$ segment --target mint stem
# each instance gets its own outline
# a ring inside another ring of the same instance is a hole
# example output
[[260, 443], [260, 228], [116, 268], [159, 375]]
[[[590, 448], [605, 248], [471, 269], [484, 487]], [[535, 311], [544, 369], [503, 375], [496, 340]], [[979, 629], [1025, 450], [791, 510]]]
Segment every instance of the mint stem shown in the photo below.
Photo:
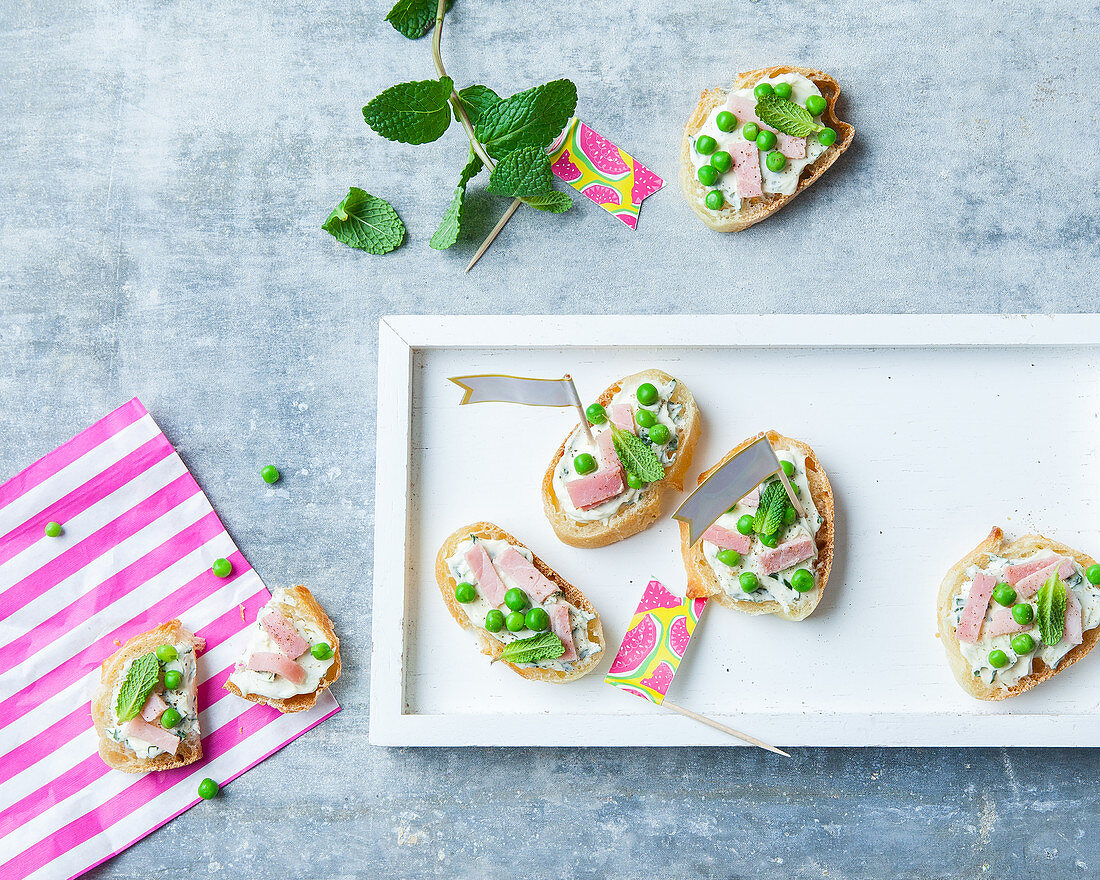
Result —
[[[495, 167], [495, 163], [482, 145], [477, 139], [471, 122], [455, 90], [453, 90], [449, 100], [466, 132], [470, 142], [471, 147], [491, 172]], [[438, 0], [436, 16], [436, 24], [433, 37], [432, 49], [434, 62], [440, 79], [447, 75], [442, 59], [441, 50], [444, 17], [447, 0]]]

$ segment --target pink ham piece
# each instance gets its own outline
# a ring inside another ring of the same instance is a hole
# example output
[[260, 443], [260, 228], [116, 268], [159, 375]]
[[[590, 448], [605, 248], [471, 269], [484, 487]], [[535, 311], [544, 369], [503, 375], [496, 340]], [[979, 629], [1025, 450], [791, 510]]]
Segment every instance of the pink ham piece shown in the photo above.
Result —
[[761, 128], [775, 133], [777, 137], [777, 146], [780, 152], [789, 158], [796, 159], [806, 158], [806, 137], [794, 137], [781, 132], [761, 122], [755, 112], [756, 101], [755, 97], [740, 96], [732, 93], [728, 96], [726, 109], [733, 113], [742, 124], [752, 122], [756, 124]]
[[987, 635], [993, 637], [1024, 632], [1033, 629], [1034, 623], [1023, 625], [1018, 624], [1012, 616], [1010, 607], [997, 607], [994, 611], [990, 622], [986, 629]]
[[552, 631], [559, 637], [565, 647], [565, 651], [557, 660], [566, 662], [578, 660], [578, 656], [573, 639], [568, 605], [563, 604], [555, 604], [546, 608], [550, 619]]
[[960, 642], [977, 643], [993, 590], [997, 582], [993, 576], [985, 572], [978, 572], [975, 576], [956, 631], [956, 637]]
[[154, 722], [168, 708], [167, 704], [159, 694], [155, 692], [151, 692], [142, 709], [140, 715], [146, 722]]
[[283, 677], [295, 684], [301, 684], [306, 679], [306, 671], [302, 666], [280, 654], [265, 652], [259, 652], [252, 655], [247, 664], [248, 669], [261, 672], [270, 672]]
[[704, 532], [702, 539], [711, 543], [723, 550], [734, 550], [739, 553], [744, 554], [749, 551], [751, 544], [751, 537], [717, 525], [712, 525]]
[[742, 140], [730, 145], [728, 150], [733, 161], [738, 193], [740, 197], [747, 198], [759, 197], [763, 195], [761, 170], [759, 160], [759, 151], [755, 144]]
[[606, 413], [611, 422], [621, 429], [628, 432], [634, 433], [634, 418], [632, 408], [629, 404], [614, 404], [606, 407]]
[[152, 724], [139, 716], [132, 719], [123, 725], [123, 732], [127, 735], [151, 744], [167, 753], [176, 754], [181, 740], [173, 733], [165, 729], [159, 724]]
[[1066, 612], [1063, 639], [1073, 646], [1080, 645], [1083, 640], [1083, 614], [1082, 609], [1072, 589], [1066, 588]]
[[595, 472], [574, 478], [564, 484], [572, 502], [576, 507], [583, 510], [596, 506], [621, 494], [625, 490], [624, 473], [617, 455], [614, 451], [612, 435], [610, 429], [599, 433], [596, 438], [598, 447], [599, 467]]
[[1057, 557], [1056, 560], [1048, 560], [1047, 567], [1038, 570], [1019, 581], [1016, 585], [1018, 596], [1022, 598], [1028, 598], [1035, 595], [1054, 572], [1057, 568], [1060, 577], [1064, 580], [1072, 575], [1075, 569], [1072, 561], [1063, 557]]
[[809, 537], [802, 537], [782, 544], [775, 548], [766, 550], [761, 557], [762, 568], [765, 574], [771, 575], [788, 568], [813, 556], [815, 551], [815, 545], [813, 539]]
[[543, 575], [528, 559], [518, 552], [515, 547], [510, 546], [496, 559], [496, 565], [511, 578], [531, 597], [536, 601], [542, 602], [553, 593], [559, 590], [558, 586]]
[[470, 567], [477, 582], [478, 591], [495, 607], [504, 603], [506, 588], [500, 579], [484, 546], [479, 542], [475, 542], [474, 546], [465, 554], [465, 558]]
[[300, 635], [292, 623], [282, 614], [275, 610], [269, 610], [261, 618], [261, 624], [276, 645], [279, 651], [289, 659], [295, 660], [309, 649], [309, 645]]
[[1011, 585], [1015, 586], [1026, 577], [1052, 565], [1059, 557], [1054, 555], [1050, 555], [1037, 559], [1033, 559], [1026, 562], [1007, 566], [1004, 572], [1004, 580]]
[[755, 509], [759, 507], [760, 491], [759, 487], [758, 487], [737, 502], [751, 509]]

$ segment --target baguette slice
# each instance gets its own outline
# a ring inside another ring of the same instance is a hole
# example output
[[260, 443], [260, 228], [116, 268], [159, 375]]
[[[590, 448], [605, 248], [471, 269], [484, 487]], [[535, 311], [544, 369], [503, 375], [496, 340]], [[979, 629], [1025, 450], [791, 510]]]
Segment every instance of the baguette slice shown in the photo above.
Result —
[[[454, 595], [455, 584], [446, 561], [454, 553], [461, 542], [473, 534], [483, 539], [504, 540], [519, 548], [529, 549], [512, 535], [491, 522], [478, 522], [458, 529], [448, 537], [439, 550], [436, 562], [436, 579], [445, 603], [455, 620], [465, 629], [474, 633], [482, 653], [494, 659], [498, 658], [503, 650], [504, 645], [471, 622]], [[588, 639], [598, 646], [598, 650], [583, 661], [578, 661], [570, 671], [519, 667], [508, 661], [501, 661], [522, 677], [532, 680], [561, 683], [576, 680], [592, 671], [599, 663], [606, 645], [601, 621], [597, 612], [585, 595], [533, 553], [534, 566], [546, 577], [559, 586], [568, 602], [579, 609], [597, 616], [587, 624]]]
[[[271, 600], [261, 609], [260, 614], [269, 609], [276, 610], [293, 623], [297, 620], [308, 620], [322, 630], [333, 652], [333, 661], [313, 691], [284, 698], [274, 698], [252, 693], [244, 693], [230, 680], [225, 681], [224, 689], [235, 695], [251, 702], [269, 705], [285, 714], [308, 710], [314, 706], [321, 693], [338, 679], [341, 669], [339, 642], [330, 619], [308, 589], [299, 585], [282, 590], [276, 590]], [[281, 601], [284, 597], [293, 598], [296, 604]]]
[[967, 579], [966, 569], [974, 563], [984, 568], [988, 563], [990, 554], [1008, 558], [1022, 558], [1041, 550], [1048, 550], [1073, 559], [1085, 569], [1096, 564], [1096, 559], [1041, 535], [1028, 535], [1006, 542], [1002, 528], [994, 527], [988, 536], [949, 570], [940, 587], [937, 604], [938, 636], [942, 642], [951, 671], [962, 688], [974, 698], [990, 701], [1004, 700], [1016, 696], [1057, 675], [1087, 655], [1100, 639], [1100, 626], [1083, 632], [1083, 641], [1063, 657], [1056, 668], [1050, 668], [1037, 656], [1033, 659], [1032, 672], [1008, 689], [986, 683], [973, 674], [972, 668], [960, 651], [951, 610], [952, 596]]
[[[854, 127], [836, 117], [835, 106], [841, 91], [838, 83], [822, 71], [800, 67], [780, 65], [738, 74], [731, 89], [713, 88], [703, 91], [693, 114], [685, 126], [681, 148], [680, 185], [688, 204], [707, 226], [719, 232], [738, 232], [769, 217], [811, 186], [839, 157], [850, 145], [854, 137]], [[792, 72], [800, 74], [814, 82], [828, 104], [821, 119], [838, 133], [837, 141], [829, 147], [811, 164], [804, 169], [794, 193], [787, 195], [766, 193], [762, 196], [743, 200], [739, 211], [728, 207], [715, 212], [705, 206], [706, 189], [697, 179], [690, 159], [691, 139], [700, 129], [714, 109], [725, 102], [729, 92], [752, 85], [762, 79]]]
[[[196, 656], [205, 646], [205, 641], [183, 628], [178, 620], [171, 620], [148, 632], [132, 637], [117, 651], [101, 664], [101, 678], [91, 700], [91, 714], [98, 737], [98, 748], [101, 758], [112, 768], [131, 773], [166, 770], [190, 764], [202, 758], [201, 730], [197, 721], [194, 730], [181, 742], [176, 754], [163, 753], [152, 758], [139, 757], [135, 752], [107, 735], [107, 730], [115, 725], [114, 694], [121, 681], [123, 670], [128, 662], [156, 650], [161, 645], [167, 643], [177, 644], [191, 642]], [[197, 675], [189, 683], [189, 688], [196, 689]]]
[[[602, 547], [622, 540], [646, 529], [660, 517], [662, 496], [667, 489], [681, 490], [702, 430], [701, 417], [693, 395], [682, 381], [678, 381], [669, 401], [684, 405], [685, 423], [678, 431], [679, 445], [676, 457], [662, 480], [648, 485], [637, 502], [612, 516], [606, 523], [599, 521], [584, 522], [572, 519], [562, 508], [554, 492], [553, 480], [558, 463], [565, 453], [572, 431], [566, 436], [546, 471], [542, 483], [543, 507], [546, 516], [560, 540], [572, 546], [586, 548]], [[625, 377], [608, 388], [595, 401], [606, 407], [624, 385], [636, 380], [666, 383], [675, 378], [660, 370], [652, 369]]]
[[687, 596], [694, 598], [712, 597], [726, 607], [749, 614], [774, 614], [791, 621], [803, 620], [815, 610], [825, 592], [830, 572], [834, 549], [834, 496], [829, 480], [814, 450], [806, 443], [784, 436], [772, 430], [748, 438], [728, 453], [713, 467], [699, 476], [699, 484], [725, 462], [760, 438], [766, 435], [774, 447], [796, 449], [806, 455], [806, 475], [811, 495], [818, 512], [824, 519], [815, 536], [818, 558], [816, 567], [819, 587], [813, 602], [800, 602], [798, 606], [788, 611], [778, 601], [757, 602], [738, 600], [725, 592], [705, 558], [701, 540], [689, 547], [688, 524], [681, 522], [681, 550], [688, 578]]

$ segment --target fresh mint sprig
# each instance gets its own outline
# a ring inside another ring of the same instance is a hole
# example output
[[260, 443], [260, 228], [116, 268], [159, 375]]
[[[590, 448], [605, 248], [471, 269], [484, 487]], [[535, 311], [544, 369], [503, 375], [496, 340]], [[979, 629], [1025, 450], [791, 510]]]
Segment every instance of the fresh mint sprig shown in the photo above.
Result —
[[357, 187], [351, 187], [348, 194], [332, 212], [322, 227], [344, 244], [379, 255], [392, 251], [403, 242], [406, 232], [405, 226], [391, 205], [383, 199], [374, 196]]
[[[399, 0], [384, 19], [390, 22], [395, 29], [409, 39], [417, 39], [425, 35], [435, 24], [437, 0]], [[447, 0], [447, 11], [451, 6], [454, 0]]]
[[549, 630], [533, 637], [512, 641], [505, 646], [497, 659], [515, 663], [529, 663], [549, 659], [555, 659], [563, 655], [565, 651], [564, 643], [553, 631]]
[[1043, 643], [1049, 646], [1057, 645], [1063, 637], [1067, 602], [1066, 589], [1056, 569], [1040, 589], [1037, 598], [1037, 621]]
[[783, 521], [787, 503], [786, 491], [781, 481], [777, 480], [768, 484], [761, 493], [758, 507], [754, 520], [754, 530], [760, 535], [770, 535], [776, 532]]
[[140, 712], [152, 690], [158, 682], [160, 673], [160, 664], [155, 654], [149, 653], [139, 657], [132, 662], [121, 686], [116, 703], [116, 713], [119, 723], [133, 719]]
[[755, 109], [756, 116], [767, 125], [781, 132], [796, 137], [805, 137], [812, 133], [824, 131], [824, 127], [814, 122], [813, 117], [806, 108], [790, 100], [771, 94], [758, 99]]
[[646, 483], [656, 482], [664, 478], [665, 470], [659, 459], [648, 444], [635, 434], [618, 428], [614, 423], [609, 421], [614, 450], [627, 473]]

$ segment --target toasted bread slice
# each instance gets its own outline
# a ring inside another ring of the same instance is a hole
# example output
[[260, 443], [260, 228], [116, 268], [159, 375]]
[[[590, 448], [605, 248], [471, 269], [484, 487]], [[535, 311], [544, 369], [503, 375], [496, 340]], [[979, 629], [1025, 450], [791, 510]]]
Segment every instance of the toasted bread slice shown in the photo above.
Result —
[[300, 585], [275, 591], [272, 598], [258, 613], [257, 618], [270, 609], [277, 610], [301, 632], [301, 622], [307, 622], [323, 632], [333, 652], [333, 661], [312, 691], [283, 698], [275, 698], [253, 693], [243, 693], [231, 679], [226, 681], [224, 689], [248, 701], [269, 705], [283, 713], [293, 713], [307, 710], [313, 707], [321, 693], [338, 679], [341, 669], [339, 640], [334, 631], [332, 622], [307, 588]]
[[689, 546], [688, 525], [681, 522], [681, 550], [688, 578], [687, 596], [694, 598], [712, 597], [726, 607], [749, 614], [774, 614], [792, 621], [803, 620], [816, 609], [825, 591], [831, 569], [834, 547], [834, 500], [833, 491], [825, 472], [815, 452], [808, 444], [770, 430], [748, 438], [728, 453], [716, 465], [699, 476], [699, 485], [719, 467], [765, 434], [774, 447], [796, 449], [806, 456], [806, 476], [812, 498], [818, 512], [824, 519], [815, 536], [818, 553], [816, 568], [818, 587], [815, 597], [787, 611], [779, 601], [756, 602], [740, 600], [730, 596], [722, 587], [704, 556], [701, 540], [697, 540], [694, 546]]
[[[102, 663], [100, 681], [91, 699], [91, 713], [94, 726], [99, 738], [98, 749], [103, 761], [113, 768], [130, 773], [164, 770], [185, 766], [202, 758], [201, 730], [197, 719], [187, 737], [182, 740], [175, 754], [164, 752], [152, 758], [139, 757], [131, 748], [109, 736], [108, 731], [116, 727], [115, 692], [121, 683], [124, 670], [129, 662], [156, 650], [161, 645], [190, 643], [194, 650], [193, 658], [205, 647], [205, 641], [183, 628], [178, 620], [171, 620], [152, 630], [130, 638], [122, 647]], [[185, 686], [194, 693], [197, 685], [197, 675], [191, 675]]]
[[[685, 126], [681, 148], [680, 185], [688, 204], [707, 226], [719, 232], [738, 232], [769, 217], [811, 186], [851, 144], [854, 137], [854, 127], [836, 117], [836, 103], [841, 91], [838, 83], [822, 71], [800, 67], [779, 65], [738, 74], [731, 89], [711, 88], [703, 92], [693, 114]], [[698, 181], [690, 159], [691, 140], [702, 127], [714, 109], [725, 102], [730, 91], [748, 87], [765, 78], [781, 75], [786, 73], [798, 73], [813, 81], [828, 104], [821, 118], [825, 124], [837, 132], [837, 141], [804, 169], [794, 192], [790, 195], [766, 193], [762, 196], [744, 200], [739, 210], [729, 207], [716, 211], [707, 208], [704, 201], [708, 190]]]
[[[491, 522], [478, 522], [458, 529], [449, 536], [438, 551], [436, 563], [436, 578], [443, 598], [454, 619], [465, 629], [474, 633], [481, 652], [495, 660], [501, 655], [504, 645], [472, 622], [455, 598], [455, 582], [447, 565], [447, 559], [454, 554], [463, 540], [472, 535], [489, 540], [504, 540], [518, 548], [530, 549], [512, 535]], [[534, 567], [560, 588], [566, 600], [577, 609], [596, 616], [586, 624], [588, 639], [599, 647], [587, 658], [576, 662], [571, 670], [565, 671], [550, 669], [521, 667], [507, 661], [501, 661], [522, 677], [532, 680], [561, 683], [576, 680], [592, 671], [600, 662], [605, 646], [602, 624], [597, 612], [585, 595], [539, 558], [537, 554], [532, 553]]]
[[1011, 559], [1027, 557], [1041, 550], [1049, 550], [1072, 559], [1085, 569], [1097, 563], [1095, 559], [1068, 546], [1040, 535], [1027, 535], [1007, 542], [1001, 528], [995, 526], [988, 536], [949, 570], [941, 584], [937, 602], [938, 635], [944, 648], [951, 671], [962, 688], [974, 698], [990, 701], [1004, 700], [1022, 693], [1062, 672], [1088, 654], [1100, 639], [1100, 626], [1084, 631], [1082, 643], [1071, 649], [1058, 663], [1056, 668], [1049, 668], [1038, 655], [1032, 660], [1032, 673], [1024, 677], [1011, 687], [1003, 688], [985, 682], [977, 676], [960, 650], [952, 612], [952, 597], [967, 580], [966, 569], [975, 564], [982, 568], [988, 565], [990, 554]]
[[[669, 402], [684, 405], [684, 422], [677, 430], [679, 443], [675, 459], [667, 469], [663, 479], [646, 486], [637, 502], [616, 513], [606, 521], [581, 521], [571, 518], [563, 509], [554, 491], [554, 475], [559, 462], [563, 456], [573, 432], [566, 436], [547, 469], [542, 482], [544, 512], [559, 539], [572, 546], [586, 548], [603, 547], [645, 530], [660, 517], [662, 496], [669, 488], [681, 490], [702, 430], [700, 414], [693, 395], [682, 381], [676, 379], [676, 385]], [[606, 407], [623, 386], [636, 380], [666, 384], [675, 378], [660, 370], [652, 369], [625, 377], [608, 388], [596, 400]]]

